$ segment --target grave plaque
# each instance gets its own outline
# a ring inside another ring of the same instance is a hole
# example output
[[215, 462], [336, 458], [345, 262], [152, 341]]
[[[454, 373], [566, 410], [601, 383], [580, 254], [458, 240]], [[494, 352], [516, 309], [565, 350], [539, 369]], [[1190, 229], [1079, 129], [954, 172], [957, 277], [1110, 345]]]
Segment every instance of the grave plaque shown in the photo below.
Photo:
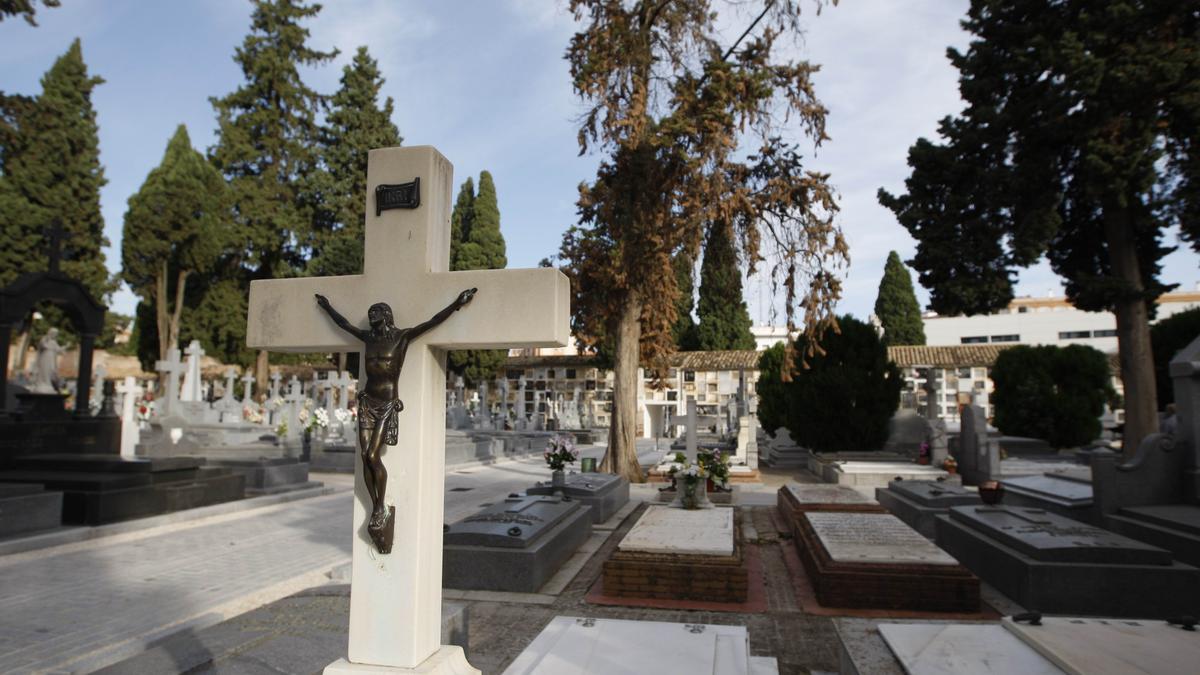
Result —
[[796, 513], [814, 511], [863, 512], [884, 513], [884, 508], [874, 501], [849, 486], [829, 484], [805, 484], [789, 483], [777, 491], [777, 506], [781, 514], [787, 518], [793, 517]]
[[565, 485], [557, 488], [549, 483], [539, 483], [526, 491], [530, 495], [550, 495], [559, 492], [566, 497], [592, 507], [593, 522], [597, 524], [605, 522], [620, 510], [629, 500], [629, 481], [614, 474], [591, 473], [573, 473], [565, 476]]
[[576, 501], [568, 501], [552, 496], [510, 498], [448, 526], [443, 536], [443, 584], [450, 588], [523, 592], [536, 592], [591, 534], [590, 507]]
[[1169, 551], [1038, 509], [1003, 506], [959, 506], [936, 518], [936, 543], [993, 586], [1027, 608], [1050, 613], [1094, 614], [1118, 617], [1159, 617], [1192, 613], [1200, 595], [1200, 570], [1173, 560]]
[[839, 513], [823, 512], [804, 515], [832, 560], [840, 562], [895, 563], [919, 563], [935, 565], [957, 565], [956, 561], [894, 516], [886, 514]]
[[828, 607], [885, 609], [890, 610], [972, 612], [979, 610], [979, 580], [952, 558], [893, 515], [876, 513], [799, 512], [794, 519], [794, 530], [797, 549], [819, 603]]

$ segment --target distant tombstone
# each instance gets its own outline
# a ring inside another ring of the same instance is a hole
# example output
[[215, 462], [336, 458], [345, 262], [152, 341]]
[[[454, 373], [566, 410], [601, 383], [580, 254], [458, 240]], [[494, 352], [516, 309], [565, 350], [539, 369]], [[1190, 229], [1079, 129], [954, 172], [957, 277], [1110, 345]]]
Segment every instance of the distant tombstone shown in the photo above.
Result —
[[964, 485], [977, 485], [985, 481], [999, 477], [999, 451], [998, 442], [990, 439], [988, 435], [985, 412], [981, 407], [972, 404], [963, 407], [961, 419], [961, 429], [959, 442], [960, 452], [959, 471], [962, 475]]
[[242, 404], [235, 398], [235, 385], [237, 374], [234, 368], [230, 367], [226, 369], [223, 395], [216, 405], [220, 413], [220, 422], [225, 423], [237, 423], [242, 421]]
[[628, 480], [613, 474], [589, 472], [587, 473], [571, 473], [564, 478], [565, 484], [561, 486], [554, 486], [550, 481], [538, 483], [525, 491], [530, 495], [549, 495], [558, 494], [580, 502], [592, 508], [591, 514], [593, 523], [598, 524], [603, 523], [617, 513], [629, 500], [630, 489]]
[[526, 430], [529, 425], [527, 407], [527, 403], [525, 398], [526, 382], [524, 375], [521, 375], [518, 380], [518, 389], [516, 405], [517, 417], [516, 429], [520, 430]]
[[931, 461], [932, 465], [936, 467], [942, 467], [949, 454], [948, 449], [947, 428], [944, 420], [939, 417], [929, 422], [927, 442], [929, 445]]
[[192, 340], [184, 352], [187, 356], [186, 367], [183, 380], [183, 384], [180, 394], [179, 401], [186, 402], [204, 401], [203, 384], [201, 378], [201, 360], [204, 355], [204, 351], [198, 340]]
[[297, 377], [293, 376], [289, 383], [288, 392], [284, 398], [285, 404], [284, 420], [286, 427], [285, 438], [290, 441], [297, 441], [300, 437], [300, 428], [299, 413], [304, 404], [305, 398], [301, 388], [301, 383]]
[[481, 381], [478, 386], [479, 407], [478, 408], [476, 427], [482, 430], [490, 430], [494, 428], [493, 417], [491, 413], [491, 408], [488, 399], [488, 385], [486, 381]]
[[256, 378], [248, 368], [241, 379], [243, 386], [243, 392], [242, 405], [245, 407], [253, 407], [255, 403], [253, 396], [253, 390]]
[[167, 350], [167, 359], [157, 361], [155, 367], [156, 371], [164, 375], [166, 380], [159, 378], [159, 394], [162, 398], [158, 411], [159, 417], [165, 417], [176, 413], [178, 398], [180, 390], [179, 377], [186, 366], [180, 361], [180, 350], [174, 347]]
[[271, 373], [270, 380], [269, 398], [272, 400], [280, 396], [280, 383], [282, 376], [280, 372]]
[[875, 499], [890, 512], [929, 539], [934, 539], [936, 532], [935, 525], [937, 516], [945, 516], [951, 506], [973, 505], [982, 504], [977, 491], [966, 489], [953, 483], [921, 480], [898, 480], [889, 482], [888, 488], [877, 487], [875, 491]]
[[118, 391], [122, 396], [121, 409], [121, 435], [120, 456], [133, 459], [136, 455], [135, 449], [140, 440], [140, 425], [137, 415], [137, 401], [144, 391], [133, 376], [126, 376], [121, 384], [117, 385]]

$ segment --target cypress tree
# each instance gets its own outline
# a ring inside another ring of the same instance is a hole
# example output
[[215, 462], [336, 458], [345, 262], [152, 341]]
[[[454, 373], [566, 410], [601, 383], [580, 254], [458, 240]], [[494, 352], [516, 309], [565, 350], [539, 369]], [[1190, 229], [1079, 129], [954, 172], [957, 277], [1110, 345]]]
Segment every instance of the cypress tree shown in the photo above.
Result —
[[[220, 259], [231, 236], [228, 188], [219, 172], [192, 146], [185, 125], [180, 125], [168, 144], [162, 161], [148, 176], [138, 192], [129, 198], [122, 239], [122, 275], [133, 291], [154, 311], [159, 358], [164, 358], [168, 349], [179, 345], [180, 323], [190, 275], [208, 275]], [[200, 283], [195, 290], [207, 288], [209, 284]]]
[[[312, 223], [314, 219], [310, 189], [317, 166], [321, 135], [316, 119], [318, 111], [326, 107], [326, 98], [304, 84], [298, 68], [323, 65], [337, 54], [314, 50], [306, 44], [310, 32], [299, 23], [318, 14], [320, 5], [305, 5], [295, 0], [256, 0], [250, 32], [233, 56], [245, 75], [245, 83], [223, 98], [209, 98], [218, 115], [218, 144], [210, 150], [210, 159], [230, 183], [237, 232], [242, 238], [233, 248], [246, 252], [240, 281], [244, 292], [251, 278], [260, 279], [292, 275], [303, 268], [305, 249], [314, 242]], [[260, 389], [266, 385], [267, 352], [259, 351], [257, 369]]]
[[0, 184], [0, 214], [5, 240], [0, 281], [7, 283], [21, 273], [46, 270], [48, 264], [43, 243], [43, 233], [56, 219], [67, 233], [62, 252], [61, 271], [81, 281], [101, 303], [114, 288], [104, 264], [103, 248], [108, 242], [104, 236], [98, 191], [106, 182], [99, 158], [98, 131], [91, 99], [92, 90], [104, 80], [88, 74], [78, 38], [41, 79], [42, 93], [35, 99], [13, 96], [4, 96], [3, 146], [0, 150], [3, 174]]
[[728, 223], [714, 221], [708, 228], [704, 249], [704, 256], [701, 268], [701, 281], [698, 308], [699, 324], [697, 328], [698, 347], [702, 350], [751, 350], [755, 348], [755, 341], [750, 331], [751, 321], [743, 296], [741, 276], [732, 239], [732, 229]]
[[924, 333], [920, 310], [913, 287], [910, 275], [896, 251], [891, 251], [887, 259], [874, 308], [874, 312], [880, 320], [885, 330], [884, 339], [888, 345], [924, 345], [926, 340]]
[[[479, 177], [478, 193], [473, 193], [473, 184], [469, 177], [463, 185], [452, 216], [452, 262], [454, 270], [489, 269], [501, 269], [507, 266], [505, 241], [500, 231], [500, 218], [494, 182], [489, 171], [482, 171]], [[506, 356], [506, 350], [463, 350], [449, 352], [450, 369], [472, 385], [491, 379], [502, 366]], [[453, 251], [455, 232], [459, 243], [456, 257]]]
[[360, 46], [350, 64], [344, 66], [339, 88], [330, 99], [331, 109], [326, 119], [322, 147], [326, 170], [314, 174], [310, 187], [316, 208], [313, 243], [316, 248], [308, 272], [315, 275], [341, 275], [361, 273], [363, 240], [365, 231], [365, 200], [368, 154], [371, 149], [400, 146], [402, 139], [393, 121], [394, 103], [391, 97], [386, 98], [381, 108], [378, 103], [380, 91], [385, 81], [366, 47]]
[[694, 293], [694, 259], [685, 252], [681, 251], [674, 256], [672, 263], [676, 278], [676, 284], [679, 290], [679, 297], [676, 303], [676, 320], [672, 328], [672, 333], [677, 351], [692, 351], [698, 349], [697, 327], [692, 315], [695, 304]]
[[462, 247], [470, 232], [474, 211], [475, 192], [473, 179], [468, 176], [461, 186], [451, 216], [451, 234], [449, 267], [453, 272], [471, 268], [463, 267], [460, 261]]

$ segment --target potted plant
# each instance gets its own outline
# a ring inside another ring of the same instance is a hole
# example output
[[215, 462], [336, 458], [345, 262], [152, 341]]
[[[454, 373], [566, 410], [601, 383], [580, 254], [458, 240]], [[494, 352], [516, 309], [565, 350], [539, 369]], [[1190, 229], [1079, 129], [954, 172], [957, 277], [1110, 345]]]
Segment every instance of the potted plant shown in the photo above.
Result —
[[943, 464], [943, 468], [948, 474], [952, 475], [956, 474], [957, 470], [957, 464], [956, 460], [952, 457], [947, 457]]
[[930, 446], [928, 442], [922, 442], [920, 446], [917, 463], [921, 465], [928, 465], [931, 463]]
[[676, 492], [676, 499], [673, 504], [689, 510], [708, 507], [707, 492], [706, 488], [710, 476], [704, 464], [698, 456], [696, 463], [691, 463], [682, 452], [676, 454], [675, 459], [676, 466], [672, 468], [669, 474], [674, 481]]
[[552, 471], [552, 486], [561, 487], [565, 485], [565, 476], [563, 471], [566, 465], [573, 463], [579, 458], [579, 451], [576, 447], [573, 436], [566, 434], [557, 434], [550, 438], [544, 451], [544, 459]]

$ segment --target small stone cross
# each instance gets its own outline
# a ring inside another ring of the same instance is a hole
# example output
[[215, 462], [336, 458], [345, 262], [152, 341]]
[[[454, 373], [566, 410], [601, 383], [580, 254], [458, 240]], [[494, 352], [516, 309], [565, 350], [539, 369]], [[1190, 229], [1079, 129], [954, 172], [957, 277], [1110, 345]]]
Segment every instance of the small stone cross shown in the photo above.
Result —
[[[440, 647], [442, 544], [444, 498], [446, 349], [493, 349], [513, 347], [565, 345], [569, 339], [569, 281], [556, 269], [448, 271], [453, 167], [439, 152], [428, 146], [371, 150], [369, 160], [363, 275], [253, 281], [250, 289], [247, 341], [249, 347], [280, 351], [337, 353], [363, 350], [363, 344], [338, 327], [319, 307], [313, 294], [322, 294], [349, 322], [363, 327], [368, 307], [377, 301], [390, 303], [397, 327], [415, 326], [445, 308], [466, 289], [479, 289], [468, 306], [410, 343], [396, 392], [405, 406], [398, 418], [398, 443], [385, 447], [381, 456], [387, 471], [386, 501], [395, 508], [394, 547], [389, 554], [379, 554], [366, 534], [369, 500], [359, 458], [356, 471], [349, 655], [324, 670], [327, 674], [421, 668], [421, 672], [474, 673], [458, 648]], [[396, 198], [401, 193], [411, 197], [419, 185], [419, 200]], [[452, 662], [457, 670], [436, 670]]]
[[270, 376], [271, 383], [269, 393], [271, 399], [279, 397], [281, 374], [282, 373], [276, 372]]
[[164, 391], [160, 392], [164, 397], [158, 414], [164, 417], [174, 413], [174, 409], [178, 400], [179, 388], [179, 375], [184, 371], [185, 365], [180, 361], [181, 354], [179, 348], [169, 348], [167, 354], [167, 359], [156, 361], [155, 370], [166, 375], [166, 383], [161, 383]]
[[253, 406], [254, 402], [252, 394], [256, 378], [248, 369], [240, 379], [244, 387], [244, 393], [242, 401], [243, 406]]
[[122, 382], [117, 384], [117, 390], [122, 396], [121, 429], [120, 456], [128, 458], [136, 457], [136, 444], [140, 441], [140, 429], [136, 414], [135, 406], [138, 398], [144, 391], [133, 376], [126, 376]]

